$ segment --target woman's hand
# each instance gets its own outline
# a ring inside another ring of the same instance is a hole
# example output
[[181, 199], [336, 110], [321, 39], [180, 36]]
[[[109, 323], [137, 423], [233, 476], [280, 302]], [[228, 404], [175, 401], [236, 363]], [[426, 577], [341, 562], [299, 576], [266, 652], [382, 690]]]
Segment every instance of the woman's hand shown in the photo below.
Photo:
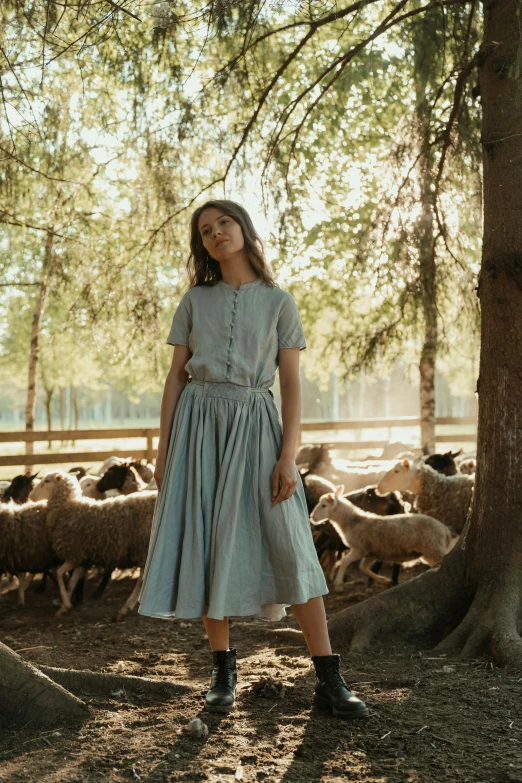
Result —
[[281, 456], [275, 466], [272, 478], [272, 505], [275, 506], [281, 501], [289, 499], [293, 494], [297, 484], [295, 459], [290, 456]]
[[163, 482], [164, 475], [165, 471], [166, 459], [166, 455], [158, 452], [156, 459], [154, 474], [154, 478], [159, 491]]

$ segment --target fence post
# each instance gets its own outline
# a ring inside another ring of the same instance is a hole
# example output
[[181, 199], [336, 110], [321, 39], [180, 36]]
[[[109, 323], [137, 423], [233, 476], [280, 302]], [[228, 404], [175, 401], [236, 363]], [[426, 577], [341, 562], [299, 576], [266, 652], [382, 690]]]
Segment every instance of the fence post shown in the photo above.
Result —
[[153, 438], [152, 431], [149, 429], [145, 431], [147, 443], [146, 448], [146, 454], [147, 462], [151, 463], [154, 456], [153, 442]]

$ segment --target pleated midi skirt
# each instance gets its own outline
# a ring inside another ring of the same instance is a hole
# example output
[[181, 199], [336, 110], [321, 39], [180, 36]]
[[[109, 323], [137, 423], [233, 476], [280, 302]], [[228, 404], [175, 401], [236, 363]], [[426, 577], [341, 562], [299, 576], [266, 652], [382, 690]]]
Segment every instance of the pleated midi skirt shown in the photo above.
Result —
[[282, 429], [278, 411], [270, 391], [230, 383], [191, 380], [182, 391], [175, 410], [163, 483], [156, 502], [149, 548], [140, 597], [139, 614], [162, 618], [199, 618], [208, 606], [208, 617], [218, 619], [230, 616], [257, 616], [272, 620], [283, 619], [287, 605], [306, 603], [310, 598], [328, 594], [328, 589], [314, 546], [303, 486], [296, 469], [297, 488], [291, 498], [271, 506], [272, 475], [282, 447]]

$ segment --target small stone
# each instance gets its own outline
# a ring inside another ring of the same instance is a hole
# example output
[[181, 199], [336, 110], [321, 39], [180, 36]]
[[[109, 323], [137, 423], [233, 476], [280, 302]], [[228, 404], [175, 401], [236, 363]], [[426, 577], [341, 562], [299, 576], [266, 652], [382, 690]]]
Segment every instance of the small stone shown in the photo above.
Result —
[[194, 718], [189, 722], [188, 726], [188, 730], [191, 735], [200, 738], [206, 738], [209, 732], [207, 724], [206, 724], [198, 718]]

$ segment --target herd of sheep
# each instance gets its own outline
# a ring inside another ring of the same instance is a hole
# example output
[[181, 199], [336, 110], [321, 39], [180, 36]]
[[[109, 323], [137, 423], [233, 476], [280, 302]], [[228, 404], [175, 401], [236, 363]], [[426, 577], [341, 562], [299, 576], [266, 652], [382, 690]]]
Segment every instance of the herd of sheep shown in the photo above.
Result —
[[[386, 463], [354, 463], [332, 459], [330, 449], [323, 445], [305, 445], [297, 452], [296, 461], [302, 478], [311, 521], [315, 528], [314, 537], [320, 560], [328, 579], [332, 579], [336, 566], [338, 570], [333, 585], [335, 591], [342, 591], [345, 570], [351, 563], [359, 561], [360, 571], [381, 584], [397, 583], [399, 564], [421, 559], [432, 567], [453, 547], [464, 528], [471, 503], [474, 483], [475, 460], [468, 458], [457, 460], [461, 452], [432, 455], [412, 460], [409, 454], [398, 455], [401, 459]], [[383, 561], [395, 563], [393, 580], [378, 575], [374, 565]]]
[[[346, 568], [357, 561], [361, 572], [380, 584], [397, 583], [400, 564], [421, 559], [430, 566], [437, 564], [452, 547], [464, 528], [473, 492], [475, 462], [471, 459], [456, 460], [459, 454], [450, 453], [412, 460], [408, 454], [392, 461], [356, 462], [332, 459], [329, 446], [306, 444], [296, 454], [296, 464], [303, 483], [315, 544], [321, 564], [335, 591], [342, 591]], [[38, 589], [43, 590], [48, 577], [58, 584], [61, 605], [57, 615], [69, 611], [81, 598], [81, 587], [88, 569], [99, 568], [104, 573], [94, 597], [102, 594], [114, 570], [139, 569], [139, 576], [117, 617], [121, 617], [136, 606], [141, 587], [157, 494], [152, 465], [110, 457], [96, 475], [87, 474], [83, 468], [50, 472], [38, 482], [36, 474], [16, 477], [12, 482], [0, 482], [0, 595], [16, 586], [19, 604], [23, 605], [27, 588], [36, 574], [43, 575]], [[393, 580], [378, 574], [382, 562], [394, 563]]]
[[[18, 603], [24, 605], [25, 592], [35, 574], [50, 575], [58, 583], [62, 603], [58, 615], [72, 608], [73, 590], [88, 568], [96, 567], [104, 569], [103, 579], [95, 595], [100, 596], [115, 569], [141, 569], [138, 582], [119, 613], [121, 617], [136, 605], [141, 585], [142, 570], [146, 558], [156, 497], [152, 466], [111, 457], [104, 463], [97, 476], [88, 476], [82, 468], [49, 473], [37, 483], [36, 476], [18, 476], [4, 489], [0, 509], [0, 573], [18, 578]], [[72, 572], [66, 587], [64, 577], [67, 572]]]

